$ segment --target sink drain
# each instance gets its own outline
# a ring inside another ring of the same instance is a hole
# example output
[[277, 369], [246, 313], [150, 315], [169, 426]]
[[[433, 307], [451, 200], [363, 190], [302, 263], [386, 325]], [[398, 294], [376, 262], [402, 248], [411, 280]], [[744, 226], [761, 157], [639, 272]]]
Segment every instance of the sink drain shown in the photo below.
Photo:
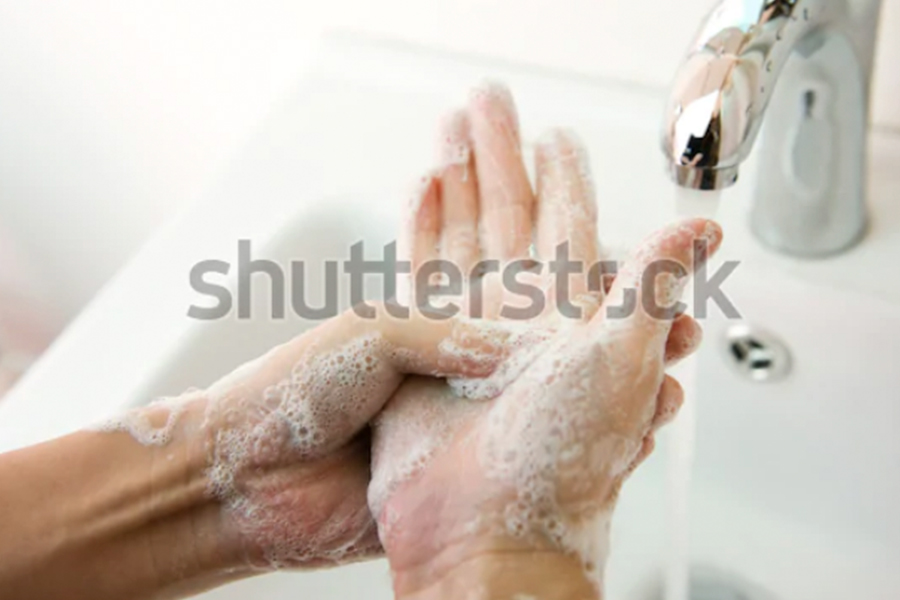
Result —
[[[687, 600], [776, 600], [774, 595], [767, 590], [739, 576], [708, 565], [694, 565], [690, 567], [689, 582], [689, 590], [686, 596]], [[665, 592], [664, 588], [660, 588], [653, 600], [667, 600], [671, 596]]]
[[772, 595], [765, 590], [737, 576], [709, 567], [695, 567], [691, 568], [689, 600], [774, 600]]
[[738, 373], [750, 380], [758, 382], [772, 382], [784, 379], [791, 370], [791, 357], [786, 345], [774, 334], [746, 323], [731, 326], [726, 332], [725, 339], [726, 359]]

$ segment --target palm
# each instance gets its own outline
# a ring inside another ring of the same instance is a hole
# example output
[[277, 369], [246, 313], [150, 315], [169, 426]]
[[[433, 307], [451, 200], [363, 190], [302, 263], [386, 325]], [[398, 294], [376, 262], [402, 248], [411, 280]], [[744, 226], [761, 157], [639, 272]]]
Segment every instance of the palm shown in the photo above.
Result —
[[[567, 299], [585, 310], [581, 320], [564, 322], [552, 300], [511, 343], [512, 353], [502, 368], [489, 378], [462, 380], [407, 379], [374, 423], [373, 476], [368, 498], [393, 570], [414, 569], [417, 564], [445, 561], [449, 565], [479, 553], [526, 548], [562, 548], [581, 557], [589, 570], [599, 569], [603, 556], [598, 528], [605, 528], [621, 481], [653, 449], [652, 431], [673, 414], [680, 400], [680, 388], [663, 374], [667, 358], [677, 358], [693, 349], [684, 339], [698, 334], [697, 325], [687, 317], [677, 319], [673, 328], [633, 317], [625, 324], [607, 320], [600, 308], [603, 290], [590, 291], [585, 277], [571, 281]], [[473, 98], [467, 111], [473, 148], [466, 161], [446, 166], [439, 181], [427, 186], [411, 220], [409, 248], [414, 267], [436, 257], [456, 262], [464, 272], [479, 259], [498, 259], [501, 263], [526, 258], [533, 238], [539, 258], [550, 259], [558, 243], [569, 243], [570, 257], [590, 265], [599, 258], [594, 201], [583, 153], [568, 134], [554, 134], [538, 146], [536, 195], [531, 192], [521, 159], [514, 110], [504, 94], [482, 94]], [[501, 320], [500, 307], [509, 299], [496, 277], [484, 280], [485, 317]], [[689, 265], [689, 257], [656, 239], [648, 255], [674, 253], [673, 258]], [[623, 276], [610, 295], [619, 300], [627, 283], [636, 283], [635, 272]], [[705, 233], [696, 227], [672, 232], [673, 237], [696, 237]], [[482, 236], [480, 247], [464, 242], [480, 229]], [[552, 281], [545, 279], [540, 287], [553, 299]], [[451, 131], [445, 138], [454, 141], [460, 132]], [[667, 347], [668, 334], [677, 339]]]

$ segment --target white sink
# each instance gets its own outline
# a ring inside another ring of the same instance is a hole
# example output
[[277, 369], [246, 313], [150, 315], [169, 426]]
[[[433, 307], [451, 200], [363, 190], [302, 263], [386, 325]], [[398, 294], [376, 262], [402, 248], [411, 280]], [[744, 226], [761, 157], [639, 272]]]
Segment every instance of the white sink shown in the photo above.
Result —
[[[314, 267], [326, 259], [346, 259], [352, 244], [363, 239], [372, 251], [392, 240], [411, 181], [431, 164], [433, 134], [439, 114], [464, 100], [466, 88], [486, 74], [509, 82], [518, 99], [526, 141], [553, 124], [575, 127], [589, 144], [598, 190], [604, 243], [623, 246], [673, 217], [671, 185], [664, 176], [657, 138], [663, 91], [628, 88], [605, 82], [462, 60], [352, 39], [335, 39], [326, 45], [314, 71], [266, 122], [214, 188], [140, 254], [100, 296], [11, 395], [0, 404], [0, 450], [21, 446], [78, 428], [115, 411], [193, 386], [204, 386], [233, 367], [311, 325], [296, 318], [275, 322], [259, 313], [253, 320], [194, 321], [185, 316], [189, 305], [203, 301], [187, 284], [191, 265], [208, 258], [236, 261], [238, 239], [252, 239], [254, 257], [285, 261], [302, 257], [313, 270], [309, 281], [322, 281]], [[810, 264], [767, 253], [750, 237], [745, 219], [747, 184], [726, 195], [721, 216], [728, 238], [722, 257], [743, 262], [724, 287], [746, 320], [781, 337], [793, 356], [793, 370], [784, 381], [764, 384], [750, 381], [729, 367], [723, 333], [733, 324], [714, 311], [699, 359], [695, 462], [691, 492], [690, 537], [692, 561], [753, 583], [782, 599], [900, 598], [900, 514], [900, 445], [893, 431], [900, 422], [900, 372], [893, 362], [900, 354], [900, 277], [890, 265], [900, 254], [900, 138], [875, 132], [872, 142], [871, 195], [873, 230], [858, 248], [833, 259]], [[614, 525], [613, 557], [608, 568], [608, 596], [615, 600], [654, 599], [668, 548], [666, 443], [626, 487]], [[380, 562], [327, 572], [265, 576], [210, 593], [204, 598], [391, 598], [386, 566]], [[752, 183], [752, 168], [747, 167], [742, 184]]]
[[[750, 383], [722, 367], [724, 355], [711, 346], [701, 357], [695, 476], [694, 537], [697, 558], [735, 568], [780, 592], [783, 598], [896, 598], [900, 593], [900, 520], [896, 510], [900, 494], [900, 440], [896, 432], [900, 419], [900, 377], [896, 365], [900, 336], [900, 314], [896, 306], [849, 291], [812, 287], [784, 277], [759, 277], [760, 287], [746, 276], [734, 282], [733, 291], [749, 319], [777, 332], [789, 345], [794, 357], [794, 371], [787, 380], [771, 385]], [[721, 336], [722, 322], [709, 329], [714, 339]]]

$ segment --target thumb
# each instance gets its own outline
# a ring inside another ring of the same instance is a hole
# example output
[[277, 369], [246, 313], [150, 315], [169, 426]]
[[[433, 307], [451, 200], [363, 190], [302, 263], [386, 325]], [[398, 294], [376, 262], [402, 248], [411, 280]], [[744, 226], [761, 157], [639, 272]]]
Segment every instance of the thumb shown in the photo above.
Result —
[[230, 414], [239, 409], [243, 419], [250, 415], [262, 420], [275, 413], [293, 430], [316, 433], [316, 452], [326, 451], [343, 443], [361, 430], [384, 406], [408, 374], [463, 377], [477, 377], [489, 375], [507, 354], [506, 345], [512, 334], [509, 328], [495, 323], [416, 311], [403, 318], [395, 317], [383, 306], [378, 306], [372, 318], [365, 318], [350, 310], [274, 349], [215, 383], [206, 391], [211, 400]]
[[335, 341], [362, 335], [373, 336], [380, 340], [380, 358], [388, 363], [399, 374], [413, 374], [440, 377], [481, 377], [491, 374], [509, 354], [510, 347], [518, 337], [513, 325], [496, 321], [473, 319], [436, 310], [413, 309], [405, 316], [394, 316], [384, 305], [377, 307], [373, 320], [361, 320], [349, 311], [343, 315], [332, 334]]
[[716, 222], [705, 219], [691, 219], [665, 227], [644, 240], [618, 275], [601, 311], [594, 318], [591, 324], [607, 331], [614, 330], [628, 336], [631, 341], [641, 345], [664, 344], [676, 313], [674, 308], [680, 299], [691, 274], [719, 249], [722, 239], [722, 230]]

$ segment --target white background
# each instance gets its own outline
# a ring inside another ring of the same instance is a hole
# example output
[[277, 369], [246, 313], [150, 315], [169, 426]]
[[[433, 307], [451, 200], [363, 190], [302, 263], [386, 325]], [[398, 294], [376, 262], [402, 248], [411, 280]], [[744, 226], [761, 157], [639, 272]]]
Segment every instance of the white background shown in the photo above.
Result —
[[[21, 0], [0, 3], [0, 236], [14, 239], [30, 258], [31, 270], [56, 311], [66, 318], [75, 313], [165, 218], [199, 194], [273, 104], [289, 90], [309, 59], [316, 35], [331, 29], [352, 30], [451, 50], [664, 87], [711, 0], [402, 0], [262, 1], [202, 0], [81, 0], [62, 2]], [[900, 128], [900, 0], [884, 0], [874, 100], [874, 122], [880, 127]]]

